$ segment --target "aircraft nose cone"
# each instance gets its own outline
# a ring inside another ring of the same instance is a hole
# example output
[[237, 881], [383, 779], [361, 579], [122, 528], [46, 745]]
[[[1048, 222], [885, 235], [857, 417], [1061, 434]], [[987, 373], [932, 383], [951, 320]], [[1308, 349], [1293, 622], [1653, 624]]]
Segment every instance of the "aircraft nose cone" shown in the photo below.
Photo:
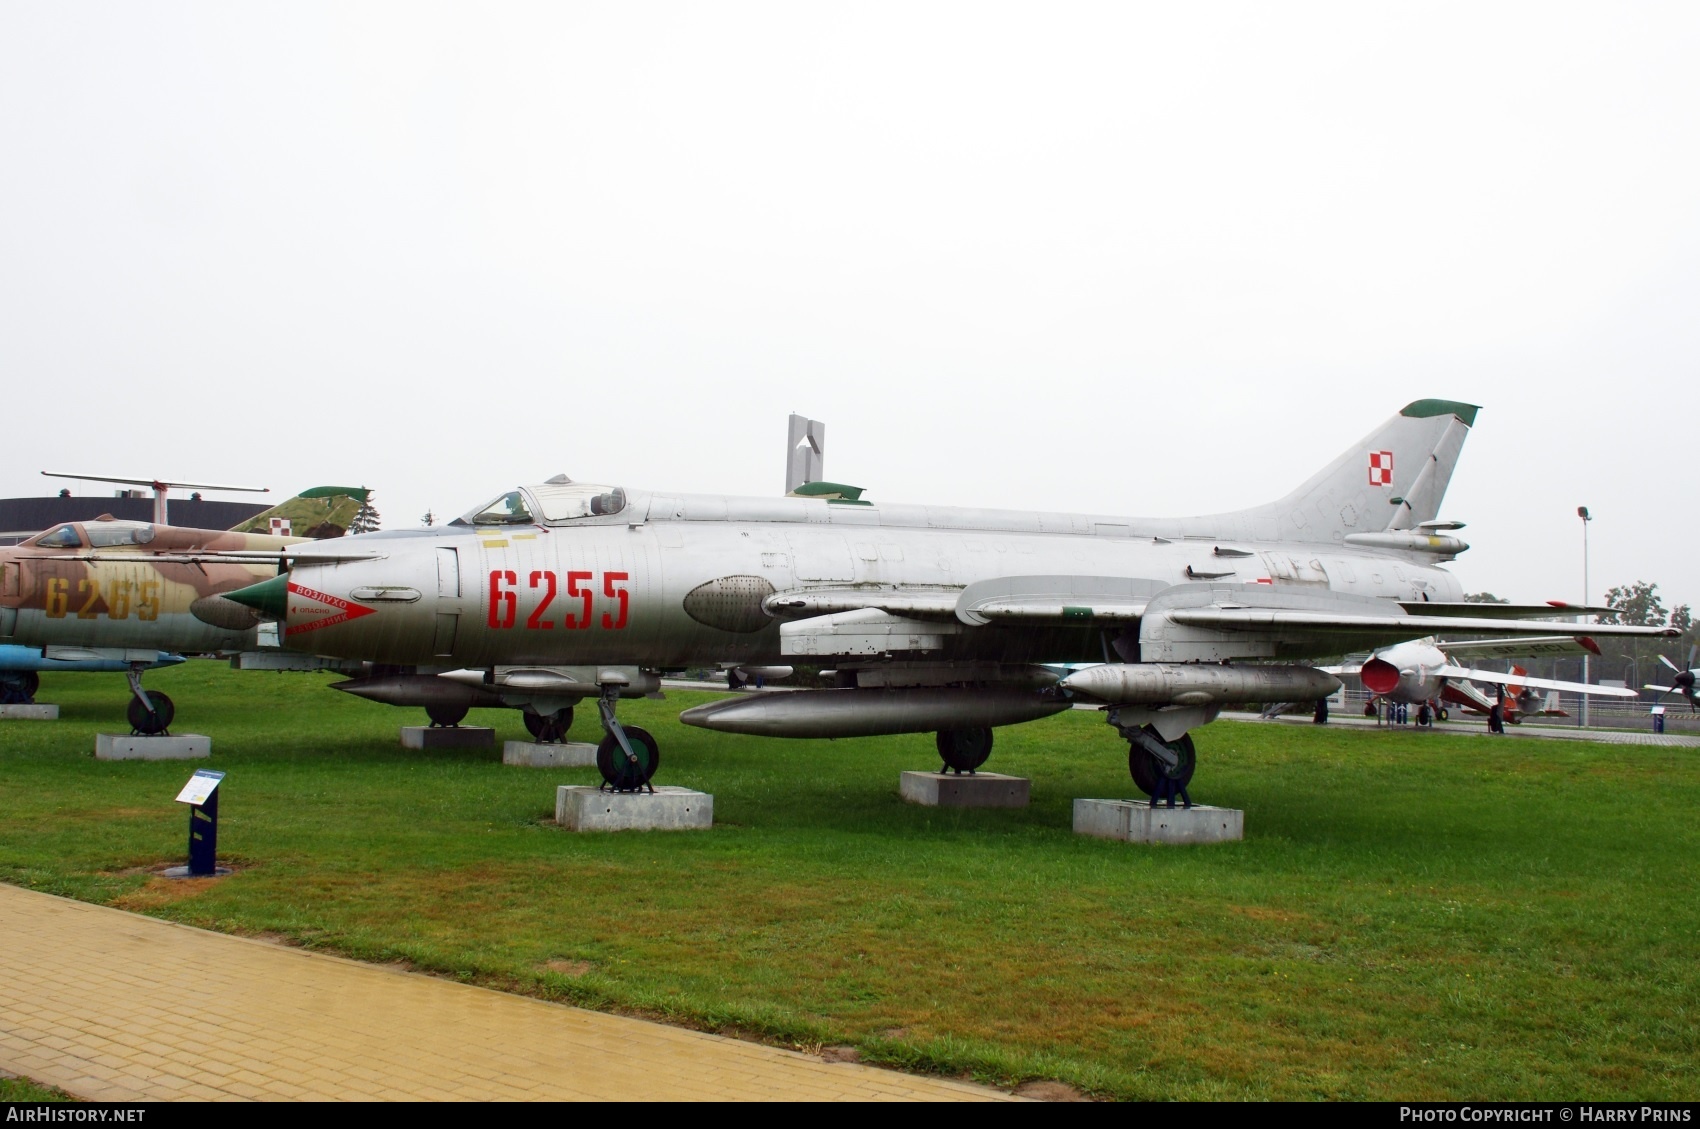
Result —
[[189, 609], [196, 619], [215, 627], [231, 630], [245, 631], [257, 625], [267, 617], [251, 603], [226, 600], [221, 594], [195, 599]]
[[286, 615], [289, 578], [285, 575], [280, 575], [263, 582], [223, 594], [223, 598], [259, 611], [268, 618], [282, 620]]

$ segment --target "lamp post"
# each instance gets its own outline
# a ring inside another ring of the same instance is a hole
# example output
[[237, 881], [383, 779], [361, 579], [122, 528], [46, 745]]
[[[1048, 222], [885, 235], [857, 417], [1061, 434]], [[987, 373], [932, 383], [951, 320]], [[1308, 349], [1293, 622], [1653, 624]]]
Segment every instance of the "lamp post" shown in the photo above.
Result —
[[[1583, 538], [1584, 590], [1582, 603], [1585, 608], [1589, 603], [1588, 526], [1591, 521], [1591, 514], [1586, 506], [1579, 506], [1576, 513], [1582, 522]], [[1587, 727], [1590, 722], [1590, 697], [1584, 690], [1581, 701], [1580, 722], [1581, 727]], [[1585, 651], [1583, 658], [1583, 681], [1586, 685], [1590, 680], [1590, 655]], [[1586, 615], [1581, 622], [1586, 622]]]

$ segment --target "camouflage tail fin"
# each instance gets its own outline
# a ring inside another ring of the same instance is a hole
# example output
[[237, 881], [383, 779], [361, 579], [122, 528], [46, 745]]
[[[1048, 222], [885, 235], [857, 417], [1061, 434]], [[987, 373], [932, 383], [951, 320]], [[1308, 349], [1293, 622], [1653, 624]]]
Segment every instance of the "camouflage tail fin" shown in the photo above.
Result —
[[365, 532], [376, 527], [376, 515], [370, 505], [371, 491], [365, 488], [323, 486], [310, 489], [232, 528], [232, 532], [267, 534], [320, 539], [342, 536], [353, 528], [354, 532]]

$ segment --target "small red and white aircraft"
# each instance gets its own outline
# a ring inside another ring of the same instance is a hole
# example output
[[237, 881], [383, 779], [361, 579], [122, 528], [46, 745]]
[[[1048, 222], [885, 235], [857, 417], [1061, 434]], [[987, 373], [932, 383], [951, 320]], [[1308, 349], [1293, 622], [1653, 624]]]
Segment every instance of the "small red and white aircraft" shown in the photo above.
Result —
[[[1516, 657], [1601, 653], [1592, 639], [1583, 635], [1574, 637], [1542, 637], [1474, 640], [1440, 644], [1433, 638], [1409, 641], [1378, 650], [1361, 663], [1321, 668], [1337, 675], [1356, 674], [1375, 700], [1412, 704], [1429, 703], [1440, 720], [1446, 719], [1448, 704], [1485, 714], [1501, 703], [1505, 721], [1516, 721], [1520, 716], [1549, 715], [1566, 716], [1554, 700], [1557, 692], [1633, 699], [1639, 694], [1633, 689], [1531, 677], [1518, 666], [1504, 672], [1468, 668], [1455, 661], [1461, 656]], [[1504, 689], [1485, 692], [1472, 683], [1484, 683]], [[1535, 691], [1548, 691], [1544, 698]]]

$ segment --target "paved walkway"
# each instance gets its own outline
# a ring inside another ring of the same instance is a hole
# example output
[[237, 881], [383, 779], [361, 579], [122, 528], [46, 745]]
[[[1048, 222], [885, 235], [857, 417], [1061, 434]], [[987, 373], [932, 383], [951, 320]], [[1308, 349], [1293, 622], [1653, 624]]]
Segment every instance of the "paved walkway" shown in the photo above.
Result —
[[445, 1100], [999, 1100], [1009, 1096], [980, 1086], [848, 1064], [649, 1022], [597, 1013], [238, 937], [237, 938], [0, 884], [0, 1067], [92, 1100], [248, 1099]]
[[[1573, 725], [1564, 727], [1524, 722], [1506, 726], [1505, 736], [1515, 737], [1597, 742], [1610, 744], [1700, 748], [1700, 736], [1591, 728], [1584, 729]], [[1458, 736], [1493, 736], [1487, 729], [1485, 719], [1472, 715], [1460, 718], [1456, 712], [1451, 721], [1438, 724], [1433, 731]], [[1374, 719], [1333, 711], [1327, 725], [1371, 729], [1378, 728]], [[1289, 713], [1272, 720], [1287, 724], [1314, 725], [1309, 709], [1301, 713]], [[1257, 713], [1224, 713], [1222, 718], [1240, 721], [1263, 721]], [[1413, 709], [1410, 724], [1392, 728], [1419, 732]]]

